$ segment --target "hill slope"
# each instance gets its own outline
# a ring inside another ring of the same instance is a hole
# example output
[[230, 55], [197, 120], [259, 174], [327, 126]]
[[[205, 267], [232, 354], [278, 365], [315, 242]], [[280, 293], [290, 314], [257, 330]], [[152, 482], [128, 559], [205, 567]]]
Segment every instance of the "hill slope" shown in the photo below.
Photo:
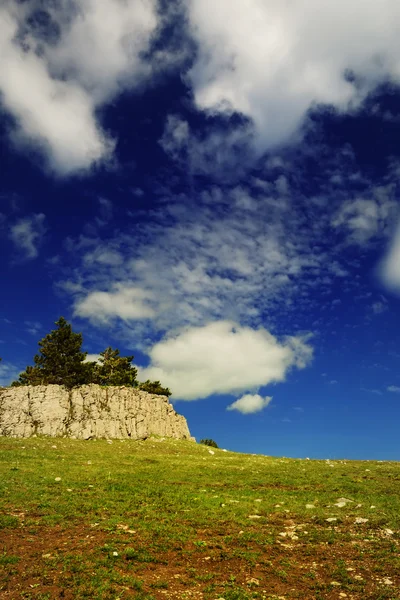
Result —
[[104, 599], [197, 598], [234, 600], [292, 598], [338, 599], [342, 598], [399, 598], [400, 463], [295, 460], [237, 454], [194, 444], [188, 441], [151, 438], [144, 442], [29, 438], [23, 439], [0, 438], [0, 598], [67, 599], [93, 598]]

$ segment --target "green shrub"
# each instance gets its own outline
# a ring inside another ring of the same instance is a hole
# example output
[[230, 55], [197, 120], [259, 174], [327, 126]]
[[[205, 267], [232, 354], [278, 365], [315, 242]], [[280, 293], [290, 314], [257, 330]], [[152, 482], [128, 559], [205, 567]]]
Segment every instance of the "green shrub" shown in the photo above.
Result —
[[219, 447], [215, 441], [211, 439], [201, 439], [199, 443], [204, 445], [216, 448], [220, 448]]

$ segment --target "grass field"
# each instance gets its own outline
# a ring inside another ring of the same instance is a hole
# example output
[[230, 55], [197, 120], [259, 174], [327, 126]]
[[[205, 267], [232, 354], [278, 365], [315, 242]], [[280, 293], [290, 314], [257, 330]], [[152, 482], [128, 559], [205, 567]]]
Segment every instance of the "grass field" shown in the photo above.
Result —
[[310, 461], [237, 454], [178, 440], [114, 441], [98, 440], [86, 441], [40, 438], [20, 439], [0, 438], [0, 599], [7, 599], [149, 599], [167, 598], [244, 600], [251, 599], [400, 599], [400, 462]]

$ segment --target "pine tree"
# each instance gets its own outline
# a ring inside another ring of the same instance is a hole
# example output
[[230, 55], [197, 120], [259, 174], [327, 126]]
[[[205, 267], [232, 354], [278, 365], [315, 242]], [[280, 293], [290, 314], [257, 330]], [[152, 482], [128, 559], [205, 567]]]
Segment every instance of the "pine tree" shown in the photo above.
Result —
[[138, 388], [151, 394], [162, 395], [164, 395], [168, 397], [171, 396], [171, 391], [167, 388], [162, 387], [160, 381], [156, 381], [152, 382], [149, 380], [145, 381], [147, 382], [139, 383]]
[[75, 386], [82, 385], [88, 382], [92, 365], [84, 362], [88, 353], [81, 351], [82, 341], [82, 334], [73, 332], [71, 326], [63, 316], [55, 323], [58, 327], [45, 336], [39, 343], [40, 352], [33, 357], [35, 365], [27, 368], [13, 385], [41, 385], [54, 384], [63, 385], [69, 389]]
[[113, 349], [109, 347], [100, 354], [99, 363], [94, 366], [92, 382], [102, 385], [115, 386], [135, 386], [136, 384], [137, 369], [131, 364], [134, 357], [130, 356], [122, 357], [118, 349]]
[[11, 383], [11, 387], [30, 385], [45, 385], [45, 381], [43, 375], [38, 367], [27, 366], [26, 370], [20, 374], [18, 380]]

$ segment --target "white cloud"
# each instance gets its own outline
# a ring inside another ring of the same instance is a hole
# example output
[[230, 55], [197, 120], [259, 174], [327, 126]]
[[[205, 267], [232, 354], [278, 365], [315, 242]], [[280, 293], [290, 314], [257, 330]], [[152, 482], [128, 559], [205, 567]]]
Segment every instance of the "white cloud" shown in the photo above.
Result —
[[[249, 189], [239, 186], [229, 190], [215, 187], [194, 197], [169, 198], [169, 203], [152, 212], [152, 223], [128, 225], [124, 233], [119, 233], [105, 243], [98, 238], [83, 237], [70, 243], [68, 249], [76, 254], [79, 264], [74, 281], [64, 282], [63, 289], [75, 296], [80, 316], [96, 313], [79, 310], [85, 297], [98, 298], [92, 294], [100, 293], [100, 299], [106, 299], [105, 294], [114, 294], [113, 282], [118, 282], [118, 290], [139, 288], [149, 294], [150, 305], [154, 311], [152, 323], [158, 333], [181, 328], [187, 325], [201, 325], [215, 320], [229, 319], [246, 324], [259, 325], [263, 316], [279, 300], [279, 312], [290, 309], [295, 299], [297, 311], [302, 301], [296, 284], [309, 270], [313, 270], [312, 285], [317, 284], [319, 272], [329, 273], [337, 261], [330, 261], [323, 250], [317, 255], [312, 249], [314, 234], [305, 235], [308, 224], [318, 220], [305, 219], [289, 201], [267, 195], [253, 195]], [[119, 315], [117, 306], [107, 314]]]
[[200, 327], [190, 327], [174, 336], [168, 337], [155, 344], [149, 351], [151, 362], [149, 367], [140, 369], [140, 377], [144, 379], [159, 380], [171, 389], [175, 399], [192, 400], [209, 396], [213, 394], [238, 393], [272, 383], [284, 381], [289, 370], [294, 367], [303, 368], [312, 360], [313, 350], [304, 337], [288, 337], [280, 342], [264, 328], [255, 329], [238, 325], [229, 321], [219, 321]]
[[[229, 114], [234, 111], [248, 116], [255, 124], [259, 149], [264, 150], [286, 142], [294, 135], [309, 108], [316, 103], [331, 103], [343, 111], [355, 105], [385, 77], [398, 82], [400, 74], [400, 52], [398, 41], [400, 30], [400, 6], [397, 0], [384, 0], [366, 5], [364, 0], [325, 2], [318, 0], [298, 0], [294, 3], [277, 0], [187, 0], [188, 10], [192, 33], [198, 44], [198, 58], [186, 77], [192, 86], [197, 107], [213, 113]], [[347, 70], [357, 76], [357, 87], [344, 77]]]
[[88, 265], [95, 263], [98, 263], [102, 265], [117, 266], [121, 265], [124, 261], [123, 257], [120, 252], [110, 249], [106, 249], [102, 247], [96, 247], [93, 251], [89, 252], [84, 255], [84, 262]]
[[369, 242], [373, 237], [384, 232], [388, 227], [390, 221], [396, 213], [397, 205], [394, 201], [390, 199], [390, 195], [383, 192], [383, 188], [376, 188], [376, 198], [368, 199], [360, 198], [350, 199], [341, 204], [341, 205], [332, 218], [332, 227], [345, 231], [348, 243], [362, 246]]
[[[162, 148], [176, 162], [180, 163], [193, 174], [218, 174], [220, 179], [232, 180], [233, 175], [239, 176], [250, 163], [254, 154], [251, 149], [252, 135], [252, 128], [247, 126], [239, 128], [234, 127], [229, 131], [225, 130], [219, 131], [212, 127], [204, 127], [200, 135], [196, 135], [190, 128], [188, 122], [175, 115], [170, 115], [167, 119], [163, 135], [160, 141]], [[237, 158], [240, 149], [241, 161]], [[231, 152], [234, 147], [236, 152]]]
[[[145, 344], [149, 335], [155, 335], [158, 339], [168, 331], [178, 331], [187, 326], [198, 326], [225, 319], [256, 327], [267, 322], [269, 328], [284, 316], [302, 314], [307, 321], [307, 328], [312, 329], [315, 319], [311, 319], [317, 289], [330, 290], [339, 277], [341, 290], [358, 284], [348, 275], [354, 272], [354, 266], [343, 251], [346, 246], [331, 225], [342, 199], [337, 189], [327, 190], [323, 204], [316, 198], [303, 199], [289, 170], [271, 183], [269, 177], [229, 188], [214, 186], [197, 194], [173, 196], [167, 188], [161, 207], [152, 209], [152, 222], [127, 222], [125, 229], [104, 241], [96, 234], [69, 241], [68, 250], [74, 253], [77, 261], [75, 272], [61, 287], [71, 294], [79, 315], [96, 320], [96, 310], [85, 306], [107, 301], [110, 307], [104, 320], [104, 307], [98, 312], [104, 323], [119, 317], [126, 319], [126, 303], [113, 303], [116, 281], [120, 297], [124, 290], [139, 289], [149, 295], [142, 302], [153, 311], [146, 322], [128, 324], [137, 345], [141, 333]], [[386, 220], [379, 223], [375, 239], [381, 239], [385, 234]], [[392, 204], [390, 185], [379, 202]], [[369, 185], [370, 197], [376, 199], [380, 192]]]
[[400, 393], [400, 387], [392, 385], [387, 387], [387, 391], [393, 393]]
[[390, 242], [388, 250], [385, 256], [378, 267], [378, 274], [381, 280], [388, 290], [400, 294], [400, 225], [399, 225]]
[[382, 314], [382, 313], [387, 311], [388, 310], [388, 306], [386, 302], [378, 301], [376, 302], [375, 302], [371, 305], [371, 309], [374, 315], [375, 314]]
[[101, 354], [87, 354], [86, 358], [85, 358], [84, 362], [94, 362], [99, 363], [100, 355]]
[[107, 323], [113, 318], [118, 317], [124, 320], [136, 320], [149, 318], [153, 316], [153, 310], [148, 304], [149, 294], [139, 288], [126, 286], [119, 284], [114, 284], [112, 291], [108, 292], [98, 291], [90, 293], [84, 298], [76, 302], [75, 306], [74, 315], [87, 318], [93, 322], [100, 322]]
[[27, 327], [26, 331], [31, 334], [36, 336], [40, 331], [42, 329], [42, 325], [40, 322], [34, 321], [26, 321], [24, 322]]
[[[124, 2], [117, 0], [72, 0], [47, 7], [54, 27], [59, 29], [59, 39], [55, 41], [45, 35], [38, 39], [33, 26], [35, 12], [27, 4], [8, 2], [0, 10], [0, 52], [2, 59], [0, 74], [0, 91], [3, 104], [16, 118], [15, 139], [23, 144], [32, 143], [46, 155], [52, 168], [62, 175], [87, 169], [95, 162], [108, 158], [114, 144], [102, 130], [95, 115], [96, 109], [120, 90], [142, 84], [150, 69], [141, 60], [141, 53], [147, 49], [149, 40], [157, 25], [156, 0], [128, 0]], [[24, 29], [23, 45], [19, 34]]]
[[45, 215], [40, 213], [18, 220], [12, 227], [11, 225], [9, 236], [16, 248], [21, 258], [25, 260], [29, 260], [37, 258], [38, 254], [38, 248], [41, 243], [46, 230], [45, 223]]
[[273, 397], [263, 397], [257, 394], [246, 394], [228, 406], [226, 410], [231, 411], [237, 411], [243, 414], [253, 414], [261, 411], [269, 405]]

